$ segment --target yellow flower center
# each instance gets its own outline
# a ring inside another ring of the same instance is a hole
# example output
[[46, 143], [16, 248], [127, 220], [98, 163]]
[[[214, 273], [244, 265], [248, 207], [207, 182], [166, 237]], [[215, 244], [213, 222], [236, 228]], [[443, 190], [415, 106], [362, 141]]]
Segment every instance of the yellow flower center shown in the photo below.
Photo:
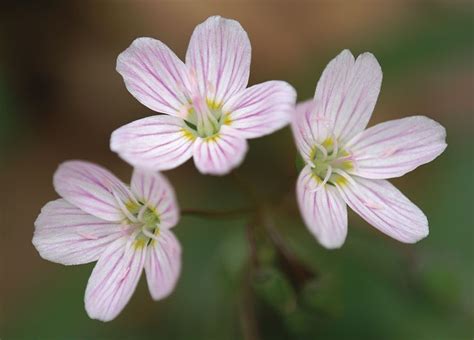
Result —
[[198, 136], [204, 138], [212, 137], [218, 134], [222, 125], [228, 125], [231, 121], [228, 113], [223, 112], [221, 104], [211, 100], [195, 97], [192, 103], [191, 101], [186, 109], [186, 114], [185, 121], [187, 125], [185, 131], [194, 137]]
[[134, 227], [134, 230], [132, 234], [134, 238], [134, 244], [135, 248], [138, 248], [146, 246], [154, 242], [159, 234], [160, 214], [154, 209], [141, 202], [137, 203], [130, 203], [126, 205], [128, 212], [126, 221], [124, 222]]
[[346, 181], [345, 173], [353, 169], [353, 165], [350, 153], [340, 147], [336, 139], [329, 137], [323, 143], [315, 145], [311, 153], [309, 164], [311, 166], [313, 177], [320, 183], [333, 185], [338, 184], [344, 184]]

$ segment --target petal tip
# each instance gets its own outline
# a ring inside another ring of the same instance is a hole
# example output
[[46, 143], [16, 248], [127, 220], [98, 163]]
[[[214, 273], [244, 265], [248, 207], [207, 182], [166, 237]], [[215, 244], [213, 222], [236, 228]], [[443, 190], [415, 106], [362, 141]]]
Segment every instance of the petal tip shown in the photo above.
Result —
[[348, 57], [352, 57], [353, 59], [353, 55], [350, 49], [346, 48], [342, 50], [339, 55], [341, 56]]
[[195, 165], [199, 172], [205, 175], [223, 176], [228, 174], [234, 169], [240, 166], [243, 162], [248, 151], [248, 144], [246, 139], [240, 136], [240, 134], [233, 129], [222, 127], [219, 137], [208, 139], [198, 137], [194, 146], [193, 158]]
[[325, 248], [329, 250], [336, 250], [340, 249], [344, 245], [345, 241], [341, 243], [337, 243], [327, 242], [320, 240], [318, 240], [321, 245]]
[[411, 238], [406, 239], [408, 240], [403, 240], [402, 242], [410, 244], [413, 244], [418, 242], [428, 237], [429, 235], [429, 230], [428, 221], [425, 215], [425, 219], [426, 223], [418, 228], [417, 233], [414, 233]]

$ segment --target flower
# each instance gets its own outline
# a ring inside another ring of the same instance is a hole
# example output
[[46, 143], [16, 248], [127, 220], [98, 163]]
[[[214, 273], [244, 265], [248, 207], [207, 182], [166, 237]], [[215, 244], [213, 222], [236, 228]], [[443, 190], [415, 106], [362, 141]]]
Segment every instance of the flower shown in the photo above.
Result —
[[66, 265], [84, 264], [98, 260], [89, 279], [85, 295], [85, 308], [91, 318], [106, 321], [114, 319], [126, 305], [134, 292], [144, 267], [151, 296], [155, 300], [162, 299], [172, 292], [179, 276], [181, 264], [181, 249], [178, 241], [170, 230], [178, 222], [179, 214], [174, 192], [168, 181], [161, 174], [134, 169], [130, 188], [104, 168], [84, 161], [69, 161], [60, 165], [54, 176], [54, 188], [62, 198], [46, 203], [36, 221], [33, 244], [44, 259]]
[[297, 196], [299, 207], [306, 225], [323, 246], [330, 248], [338, 248], [344, 243], [347, 233], [347, 205], [369, 223], [382, 232], [401, 242], [414, 243], [427, 236], [429, 231], [427, 219], [423, 212], [390, 183], [387, 179], [401, 176], [423, 164], [431, 161], [441, 154], [447, 145], [445, 129], [438, 123], [424, 116], [416, 116], [385, 122], [366, 129], [380, 91], [382, 71], [375, 57], [369, 53], [361, 54], [356, 61], [350, 51], [345, 50], [328, 64], [317, 85], [314, 99], [297, 105], [295, 118], [292, 126], [298, 148], [306, 164], [297, 180]]
[[212, 16], [195, 28], [191, 38], [184, 63], [162, 42], [151, 38], [137, 38], [117, 59], [117, 70], [123, 77], [126, 87], [135, 98], [150, 109], [165, 114], [148, 117], [128, 124], [114, 131], [111, 137], [111, 149], [116, 152], [126, 161], [134, 166], [151, 170], [167, 170], [179, 166], [193, 156], [196, 167], [202, 174], [225, 175], [242, 162], [248, 148], [246, 139], [259, 137], [272, 133], [289, 123], [294, 110], [296, 93], [290, 85], [282, 81], [269, 81], [246, 88], [249, 78], [251, 51], [250, 42], [246, 33], [237, 21]]

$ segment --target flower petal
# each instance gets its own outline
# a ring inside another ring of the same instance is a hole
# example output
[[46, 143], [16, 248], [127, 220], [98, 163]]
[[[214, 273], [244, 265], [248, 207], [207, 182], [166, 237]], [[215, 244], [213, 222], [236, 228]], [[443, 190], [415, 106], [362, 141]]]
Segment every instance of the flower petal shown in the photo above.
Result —
[[189, 87], [188, 71], [183, 62], [164, 44], [160, 41], [150, 38], [138, 38], [123, 52], [118, 56], [116, 69], [122, 76], [129, 92], [142, 104], [155, 111], [172, 115], [179, 116], [183, 116], [183, 107], [188, 104], [187, 94]]
[[296, 93], [292, 86], [285, 82], [281, 81], [269, 81], [261, 84], [255, 85], [240, 92], [231, 98], [223, 107], [223, 112], [230, 112], [227, 117], [230, 126], [240, 132], [244, 138], [257, 138], [272, 133], [288, 124], [293, 113], [296, 97]]
[[175, 117], [164, 115], [146, 117], [123, 126], [113, 132], [111, 138], [110, 146], [112, 151], [117, 152], [122, 158], [133, 166], [155, 171], [172, 169], [186, 162], [192, 155], [192, 145], [195, 139], [194, 135], [187, 129], [185, 122], [181, 119]]
[[382, 232], [399, 241], [406, 243], [414, 243], [422, 239], [428, 235], [429, 231], [427, 218], [422, 211], [389, 182], [385, 180], [371, 180], [358, 177], [354, 177], [354, 181], [349, 181], [342, 185], [338, 185], [339, 191], [348, 205], [366, 221]]
[[40, 214], [35, 222], [35, 230], [32, 242], [42, 257], [47, 260], [66, 265], [74, 265], [87, 263], [96, 261], [110, 243], [111, 243], [121, 236], [125, 232], [126, 226], [120, 224], [102, 220], [83, 211], [63, 199], [48, 202], [42, 209]]
[[158, 300], [167, 296], [173, 291], [180, 273], [181, 267], [181, 247], [178, 240], [176, 238], [171, 232], [165, 229], [161, 229], [157, 240], [153, 240], [147, 248], [147, 255], [145, 265], [145, 269], [148, 285], [151, 295], [154, 300]]
[[297, 193], [298, 203], [305, 223], [311, 232], [324, 247], [331, 249], [341, 247], [345, 241], [347, 233], [347, 206], [335, 187], [326, 184], [318, 187], [316, 181], [312, 175], [310, 166], [306, 166], [300, 174], [297, 184]]
[[223, 175], [228, 173], [242, 162], [248, 149], [247, 141], [231, 128], [226, 126], [222, 126], [220, 131], [216, 136], [205, 138], [197, 138], [197, 139], [194, 145], [194, 161], [197, 168], [202, 174]]
[[167, 228], [173, 227], [177, 224], [179, 217], [179, 210], [174, 190], [168, 180], [160, 173], [135, 168], [133, 173], [131, 183], [131, 188], [137, 199], [156, 211], [160, 219], [160, 227]]
[[311, 112], [314, 107], [314, 103], [313, 99], [301, 102], [296, 105], [295, 114], [292, 121], [292, 129], [296, 144], [301, 155], [308, 162], [311, 158], [311, 154], [315, 144], [318, 143], [319, 137], [320, 135], [318, 131], [320, 124], [317, 120], [317, 116]]
[[237, 21], [223, 18], [219, 16], [214, 16], [209, 18], [195, 28], [190, 41], [186, 56], [186, 63], [191, 69], [192, 76], [196, 78], [197, 85], [201, 94], [207, 94], [207, 99], [217, 104], [223, 104], [233, 95], [242, 90], [247, 86], [250, 71], [251, 49], [250, 42], [246, 33], [242, 27]]
[[68, 161], [61, 164], [54, 175], [53, 181], [55, 189], [59, 195], [69, 202], [78, 207], [82, 210], [97, 217], [110, 221], [119, 221], [123, 219], [124, 215], [121, 210], [119, 202], [125, 204], [136, 201], [127, 187], [116, 177], [106, 169], [90, 162], [82, 161]]
[[364, 53], [359, 56], [356, 61], [350, 51], [344, 50], [327, 65], [318, 83], [315, 94], [315, 114], [330, 125], [334, 129], [333, 134], [343, 142], [347, 141], [352, 137], [363, 130], [366, 126], [371, 116], [380, 91], [382, 76], [382, 72], [379, 64], [374, 56], [370, 53]]
[[91, 318], [103, 321], [109, 321], [115, 318], [123, 309], [130, 299], [136, 287], [142, 272], [146, 256], [146, 247], [137, 245], [136, 241], [132, 241], [128, 236], [117, 240], [108, 247], [99, 259], [89, 279], [85, 295], [85, 307], [88, 314]]
[[446, 133], [445, 128], [435, 121], [423, 116], [415, 116], [386, 122], [374, 126], [360, 133], [349, 142], [347, 147], [351, 150], [352, 157], [355, 163], [354, 174], [367, 178], [388, 178], [399, 177], [423, 164], [430, 162], [442, 153], [447, 145], [445, 141]]

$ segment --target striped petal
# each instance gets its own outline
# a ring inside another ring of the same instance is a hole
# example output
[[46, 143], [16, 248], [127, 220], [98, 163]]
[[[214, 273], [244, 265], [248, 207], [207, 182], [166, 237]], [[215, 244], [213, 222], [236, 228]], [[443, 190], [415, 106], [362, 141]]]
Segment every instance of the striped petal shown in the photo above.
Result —
[[155, 171], [172, 169], [186, 162], [192, 155], [192, 145], [195, 138], [188, 130], [184, 121], [175, 117], [164, 115], [157, 115], [138, 120], [121, 127], [112, 133], [110, 145], [112, 151], [116, 152], [126, 161], [133, 166]]
[[315, 104], [313, 100], [307, 100], [296, 105], [295, 114], [291, 125], [295, 141], [299, 151], [303, 158], [307, 161], [311, 160], [311, 154], [315, 144], [319, 142], [320, 136], [319, 131], [321, 123], [317, 120], [317, 116], [312, 113]]
[[129, 189], [122, 182], [106, 169], [95, 164], [83, 161], [68, 161], [61, 164], [54, 175], [53, 181], [55, 189], [59, 195], [69, 202], [86, 212], [102, 219], [109, 221], [119, 221], [123, 219], [124, 215], [121, 207], [125, 206], [130, 202], [136, 202]]
[[314, 113], [333, 128], [334, 135], [340, 139], [340, 142], [345, 142], [358, 133], [364, 130], [371, 116], [380, 91], [382, 76], [382, 72], [379, 64], [374, 56], [370, 53], [363, 53], [355, 60], [350, 51], [345, 50], [331, 61], [325, 69], [317, 85], [315, 96], [315, 105]]
[[441, 154], [446, 147], [446, 132], [443, 126], [431, 119], [421, 116], [414, 116], [406, 118], [381, 123], [364, 131], [353, 138], [347, 146], [351, 151], [355, 166], [353, 173], [361, 177], [378, 179], [399, 177], [423, 164], [430, 162]]
[[177, 224], [179, 217], [179, 210], [174, 191], [168, 180], [160, 173], [139, 169], [134, 169], [131, 182], [131, 189], [139, 201], [156, 211], [160, 219], [160, 227], [167, 228], [173, 227]]
[[50, 202], [43, 207], [40, 214], [35, 222], [35, 230], [33, 238], [33, 244], [43, 258], [50, 261], [66, 265], [74, 265], [87, 263], [96, 261], [106, 248], [110, 244], [121, 236], [126, 230], [126, 226], [116, 223], [102, 220], [85, 212], [73, 205], [63, 199], [59, 199]]
[[338, 185], [339, 191], [348, 205], [366, 221], [382, 232], [399, 241], [406, 243], [414, 243], [424, 238], [428, 235], [429, 231], [427, 218], [420, 209], [407, 198], [402, 193], [386, 180], [371, 180], [358, 177], [354, 177], [354, 181], [349, 181], [342, 185]]
[[100, 257], [89, 279], [85, 295], [85, 307], [88, 314], [91, 318], [103, 321], [109, 321], [115, 318], [123, 309], [130, 299], [136, 287], [142, 272], [146, 256], [146, 247], [140, 246], [130, 240], [129, 237], [122, 237], [110, 245]]
[[310, 231], [323, 246], [330, 249], [338, 248], [342, 246], [346, 239], [348, 222], [347, 219], [347, 206], [335, 187], [330, 185], [326, 185], [318, 186], [316, 180], [312, 175], [310, 166], [306, 166], [300, 174], [297, 184], [297, 195], [299, 207], [305, 223]]
[[236, 131], [231, 128], [226, 126], [222, 126], [219, 133], [215, 136], [206, 138], [197, 138], [197, 139], [194, 145], [194, 161], [197, 168], [202, 174], [223, 175], [228, 173], [242, 162], [248, 149], [247, 141], [239, 135]]
[[242, 27], [237, 21], [223, 18], [219, 16], [214, 16], [209, 18], [195, 28], [190, 41], [186, 56], [186, 65], [190, 68], [192, 76], [195, 78], [199, 91], [202, 95], [206, 94], [208, 100], [220, 105], [224, 103], [233, 95], [246, 88], [249, 78], [251, 54], [251, 47], [247, 34]]
[[177, 282], [181, 268], [181, 247], [175, 236], [169, 231], [165, 229], [161, 229], [157, 240], [153, 240], [147, 248], [147, 255], [145, 265], [145, 269], [149, 290], [153, 299], [158, 300], [168, 296], [173, 290]]
[[182, 116], [187, 112], [182, 109], [188, 104], [187, 94], [189, 87], [188, 72], [183, 62], [165, 45], [160, 41], [150, 38], [138, 38], [123, 52], [119, 56], [117, 60], [117, 70], [122, 76], [129, 92], [142, 104], [155, 111], [177, 116]]
[[231, 98], [223, 107], [223, 112], [230, 112], [227, 118], [230, 126], [240, 132], [244, 138], [257, 138], [272, 133], [288, 124], [293, 113], [296, 97], [296, 93], [292, 86], [285, 82], [281, 81], [270, 81], [253, 86], [242, 91]]

